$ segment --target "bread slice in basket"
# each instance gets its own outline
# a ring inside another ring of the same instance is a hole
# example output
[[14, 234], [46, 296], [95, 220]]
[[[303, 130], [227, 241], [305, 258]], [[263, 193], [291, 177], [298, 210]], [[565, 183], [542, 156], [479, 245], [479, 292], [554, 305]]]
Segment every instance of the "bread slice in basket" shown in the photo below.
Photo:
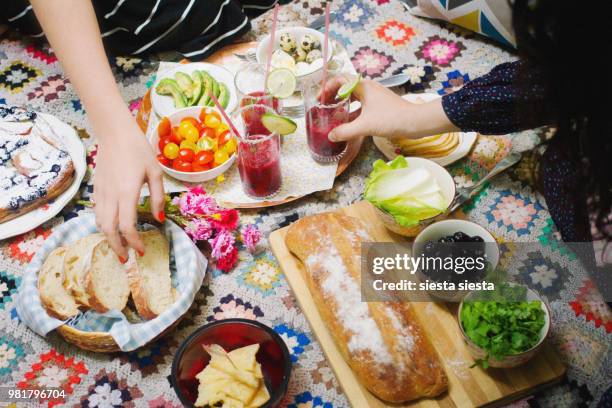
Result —
[[134, 303], [141, 317], [148, 320], [156, 317], [171, 306], [175, 300], [175, 292], [172, 287], [171, 276], [169, 266], [169, 244], [164, 235], [158, 229], [139, 233], [145, 246], [145, 252], [143, 256], [132, 253], [131, 262], [128, 268], [128, 279]]
[[79, 305], [88, 308], [90, 307], [89, 296], [86, 290], [85, 285], [86, 276], [91, 259], [92, 252], [94, 247], [105, 239], [104, 235], [98, 233], [89, 235], [78, 240], [68, 247], [64, 259], [64, 286]]
[[97, 312], [104, 313], [113, 310], [121, 311], [126, 307], [130, 292], [127, 276], [127, 272], [125, 266], [120, 263], [117, 256], [110, 246], [107, 240], [102, 240], [93, 247], [91, 257], [91, 262], [87, 265], [86, 269], [84, 286], [91, 308]]
[[38, 282], [38, 288], [42, 305], [47, 310], [49, 314], [58, 319], [62, 320], [66, 320], [78, 314], [79, 312], [78, 305], [63, 285], [64, 275], [64, 271], [63, 267], [65, 254], [67, 250], [65, 247], [58, 247], [50, 253], [39, 271]]

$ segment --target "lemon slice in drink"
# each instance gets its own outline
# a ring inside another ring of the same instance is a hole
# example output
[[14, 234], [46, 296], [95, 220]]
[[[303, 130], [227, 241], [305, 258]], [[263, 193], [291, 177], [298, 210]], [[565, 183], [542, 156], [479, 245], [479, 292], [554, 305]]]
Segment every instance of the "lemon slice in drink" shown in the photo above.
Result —
[[276, 133], [282, 136], [294, 133], [297, 128], [297, 124], [289, 118], [278, 115], [271, 113], [264, 113], [261, 118], [261, 121], [264, 127], [271, 132]]
[[267, 83], [267, 91], [274, 97], [281, 99], [287, 98], [294, 94], [297, 85], [297, 81], [295, 76], [292, 71], [286, 68], [278, 68], [271, 71], [268, 76]]
[[361, 79], [361, 75], [358, 75], [353, 81], [345, 83], [338, 89], [336, 98], [340, 100], [343, 100], [349, 97], [355, 89], [359, 83]]

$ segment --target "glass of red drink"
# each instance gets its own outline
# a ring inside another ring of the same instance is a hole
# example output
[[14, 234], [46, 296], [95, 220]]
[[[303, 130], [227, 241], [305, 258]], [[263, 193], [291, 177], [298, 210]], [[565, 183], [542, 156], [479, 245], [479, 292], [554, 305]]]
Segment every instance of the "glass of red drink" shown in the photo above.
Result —
[[265, 71], [259, 64], [251, 63], [244, 66], [236, 72], [234, 79], [235, 86], [238, 92], [241, 107], [256, 104], [270, 106], [280, 115], [282, 111], [281, 100], [270, 95], [265, 89]]
[[321, 82], [316, 82], [305, 85], [303, 91], [307, 142], [311, 155], [315, 161], [323, 163], [329, 163], [338, 161], [342, 156], [346, 149], [347, 142], [333, 142], [329, 140], [328, 135], [334, 128], [348, 122], [349, 118], [349, 108], [350, 102], [349, 98], [339, 101], [335, 99], [335, 94], [321, 96]]
[[[261, 66], [254, 64], [247, 64], [236, 73], [234, 80], [240, 102], [240, 108], [253, 105], [260, 105], [267, 106], [273, 109], [276, 113], [281, 114], [282, 110], [282, 106], [281, 102], [278, 98], [272, 97], [269, 93], [264, 92], [265, 82], [265, 73]], [[261, 116], [266, 112], [260, 107], [245, 112], [250, 116], [244, 120], [252, 127], [251, 133], [269, 134], [268, 130], [261, 124]]]
[[248, 105], [238, 109], [233, 115], [232, 120], [240, 133], [240, 140], [238, 140], [237, 159], [237, 164], [244, 192], [250, 197], [259, 199], [271, 197], [280, 190], [282, 182], [280, 157], [281, 153], [281, 142], [279, 134], [268, 131], [261, 124], [260, 116], [267, 112], [274, 113], [273, 109], [264, 105]]

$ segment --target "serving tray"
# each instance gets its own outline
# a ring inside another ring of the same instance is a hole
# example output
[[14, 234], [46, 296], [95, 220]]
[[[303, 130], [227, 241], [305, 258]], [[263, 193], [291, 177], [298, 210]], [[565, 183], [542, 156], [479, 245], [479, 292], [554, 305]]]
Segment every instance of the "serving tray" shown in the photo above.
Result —
[[[257, 46], [258, 42], [248, 42], [246, 43], [232, 44], [221, 49], [207, 58], [203, 62], [213, 63], [221, 66], [235, 64], [241, 61], [234, 54], [244, 54], [249, 50]], [[142, 100], [138, 111], [136, 115], [136, 119], [142, 131], [146, 133], [150, 116], [155, 114], [152, 108], [151, 97], [151, 92], [149, 88]], [[336, 177], [342, 174], [356, 158], [362, 145], [363, 138], [348, 144], [347, 150], [338, 163], [336, 173]], [[271, 200], [254, 203], [245, 203], [223, 202], [224, 206], [240, 209], [259, 208], [263, 208], [285, 204], [294, 201], [304, 196], [293, 196], [280, 200]], [[182, 63], [189, 63], [189, 60], [183, 60]]]
[[[302, 277], [303, 264], [289, 252], [284, 241], [288, 226], [271, 233], [269, 239], [272, 250], [276, 257], [333, 370], [351, 405], [356, 408], [369, 407], [374, 408], [423, 407], [497, 407], [533, 393], [558, 382], [563, 378], [566, 369], [550, 344], [545, 343], [536, 357], [522, 367], [510, 369], [492, 369], [484, 370], [479, 367], [469, 368], [473, 361], [463, 340], [456, 318], [457, 304], [414, 302], [415, 310], [439, 355], [449, 380], [448, 392], [435, 399], [423, 399], [404, 404], [387, 404], [376, 397], [363, 387], [340, 353], [320, 316], [306, 283]], [[339, 212], [361, 219], [370, 227], [374, 240], [378, 242], [403, 242], [404, 238], [389, 232], [382, 224], [370, 203], [364, 201], [340, 209]]]

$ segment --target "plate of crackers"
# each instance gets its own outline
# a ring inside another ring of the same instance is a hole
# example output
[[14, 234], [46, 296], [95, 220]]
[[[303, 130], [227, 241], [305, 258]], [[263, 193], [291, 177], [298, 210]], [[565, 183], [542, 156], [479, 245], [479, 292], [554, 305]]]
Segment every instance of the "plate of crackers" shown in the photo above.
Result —
[[[387, 158], [392, 159], [401, 154], [407, 157], [420, 157], [429, 159], [443, 166], [448, 165], [464, 157], [469, 153], [477, 138], [477, 132], [449, 132], [428, 136], [418, 139], [413, 139], [391, 140], [379, 137], [373, 137], [374, 144]], [[401, 97], [412, 103], [425, 103], [435, 99], [440, 98], [440, 95], [431, 93], [426, 93], [422, 94], [408, 94]]]

